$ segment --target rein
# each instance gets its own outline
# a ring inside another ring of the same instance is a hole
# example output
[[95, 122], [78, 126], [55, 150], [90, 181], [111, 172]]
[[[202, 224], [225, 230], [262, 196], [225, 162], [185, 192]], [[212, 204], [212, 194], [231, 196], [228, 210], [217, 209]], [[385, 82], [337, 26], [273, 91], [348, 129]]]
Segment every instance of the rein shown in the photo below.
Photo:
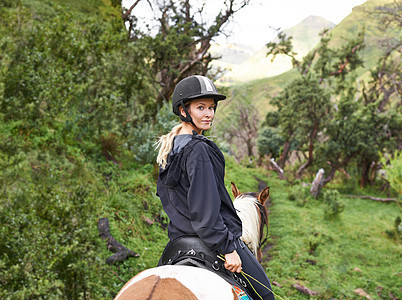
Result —
[[[266, 242], [269, 238], [269, 228], [268, 213], [267, 208], [258, 201], [256, 195], [253, 195], [256, 193], [245, 193], [247, 194], [242, 194], [243, 196], [246, 195], [252, 197], [254, 205], [256, 206], [261, 216], [261, 219], [259, 233], [259, 239], [258, 246], [257, 250], [261, 249], [261, 248]], [[266, 226], [266, 232], [264, 238], [264, 229]], [[239, 210], [236, 211], [240, 212]]]
[[[266, 207], [261, 204], [262, 203], [256, 202], [255, 202], [258, 208], [261, 215], [261, 219], [260, 232], [260, 239], [258, 249], [260, 249], [268, 239], [269, 237], [269, 230], [268, 213]], [[267, 228], [266, 233], [264, 238], [263, 240], [264, 231], [264, 227], [266, 227]]]

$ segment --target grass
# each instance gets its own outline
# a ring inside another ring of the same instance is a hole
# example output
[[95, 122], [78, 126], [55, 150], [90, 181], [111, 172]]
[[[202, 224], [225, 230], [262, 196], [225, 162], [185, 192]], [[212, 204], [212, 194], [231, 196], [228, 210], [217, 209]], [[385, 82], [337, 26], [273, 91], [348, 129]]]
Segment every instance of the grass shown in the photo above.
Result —
[[[345, 209], [337, 218], [329, 219], [325, 217], [326, 206], [321, 199], [288, 200], [293, 190], [303, 190], [298, 186], [292, 186], [277, 178], [276, 174], [261, 168], [240, 166], [232, 157], [226, 157], [226, 173], [225, 184], [230, 195], [230, 181], [235, 182], [241, 192], [258, 191], [259, 182], [256, 177], [270, 185], [271, 201], [269, 220], [270, 224], [271, 247], [266, 255], [271, 260], [262, 262], [270, 279], [279, 283], [282, 287], [272, 286], [279, 299], [307, 299], [311, 297], [315, 299], [360, 299], [354, 290], [361, 288], [374, 299], [391, 299], [389, 294], [401, 299], [401, 245], [399, 240], [389, 238], [385, 232], [392, 229], [396, 217], [402, 213], [397, 203], [381, 203], [364, 199], [353, 199], [341, 196], [340, 200], [344, 203]], [[128, 168], [120, 172], [114, 186], [109, 187], [108, 204], [103, 208], [102, 215], [110, 218], [112, 235], [124, 245], [140, 254], [140, 258], [131, 258], [115, 266], [111, 266], [111, 270], [117, 274], [125, 281], [144, 269], [155, 267], [167, 241], [167, 231], [158, 221], [158, 217], [166, 222], [167, 218], [155, 193], [156, 173], [152, 166]], [[292, 286], [297, 283], [319, 293], [315, 296], [308, 296], [301, 293]], [[111, 272], [110, 279], [114, 281], [115, 293], [124, 285]], [[108, 257], [111, 253], [103, 249], [102, 258]], [[145, 221], [145, 217], [155, 221], [151, 225]]]
[[[160, 256], [168, 239], [165, 228], [167, 224], [167, 219], [159, 199], [155, 193], [156, 182], [154, 174], [153, 166], [145, 165], [146, 166], [129, 168], [122, 170], [115, 170], [117, 173], [112, 175], [117, 179], [112, 181], [107, 191], [107, 199], [100, 211], [99, 217], [104, 217], [109, 218], [111, 233], [121, 244], [141, 255], [137, 258], [131, 258], [115, 266], [111, 267], [123, 280], [127, 281], [136, 274], [145, 269], [156, 266]], [[105, 249], [104, 249], [102, 255], [104, 259], [113, 254]], [[123, 286], [123, 283], [116, 281], [116, 286], [120, 288], [116, 292]]]
[[324, 214], [326, 207], [321, 200], [309, 200], [306, 205], [300, 207], [300, 202], [288, 200], [285, 190], [290, 191], [290, 187], [281, 182], [276, 181], [271, 186], [272, 204], [270, 218], [270, 230], [273, 246], [269, 252], [271, 261], [263, 263], [270, 278], [282, 285], [282, 289], [274, 285], [274, 291], [285, 299], [306, 299], [310, 297], [302, 294], [291, 286], [298, 283], [318, 293], [317, 299], [358, 299], [355, 289], [361, 288], [374, 299], [390, 299], [388, 294], [401, 298], [400, 286], [402, 286], [401, 273], [401, 246], [400, 241], [389, 239], [384, 232], [392, 228], [394, 220], [402, 212], [396, 203], [387, 204], [366, 200], [341, 197], [341, 201], [345, 204], [345, 209], [338, 218], [327, 220]]

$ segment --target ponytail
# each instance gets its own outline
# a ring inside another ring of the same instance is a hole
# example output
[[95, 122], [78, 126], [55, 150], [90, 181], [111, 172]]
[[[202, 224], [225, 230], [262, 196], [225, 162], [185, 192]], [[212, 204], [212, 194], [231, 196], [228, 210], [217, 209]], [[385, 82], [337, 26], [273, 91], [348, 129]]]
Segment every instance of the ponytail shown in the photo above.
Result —
[[167, 163], [167, 157], [170, 152], [171, 152], [173, 144], [173, 141], [174, 137], [178, 135], [183, 126], [182, 122], [181, 124], [174, 126], [171, 131], [168, 134], [161, 136], [156, 144], [156, 148], [159, 148], [159, 152], [157, 158], [157, 164], [164, 169], [166, 167]]

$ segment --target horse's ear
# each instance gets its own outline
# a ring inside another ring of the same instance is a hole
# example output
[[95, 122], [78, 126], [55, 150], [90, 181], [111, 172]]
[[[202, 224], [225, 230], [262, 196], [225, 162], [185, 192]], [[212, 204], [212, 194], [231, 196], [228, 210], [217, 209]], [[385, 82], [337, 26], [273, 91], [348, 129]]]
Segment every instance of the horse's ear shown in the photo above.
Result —
[[258, 201], [263, 205], [265, 205], [265, 203], [269, 197], [269, 187], [265, 187], [259, 194], [258, 197]]
[[237, 198], [240, 194], [241, 196], [241, 193], [234, 183], [232, 181], [231, 183], [231, 187], [232, 193], [234, 197], [235, 198]]

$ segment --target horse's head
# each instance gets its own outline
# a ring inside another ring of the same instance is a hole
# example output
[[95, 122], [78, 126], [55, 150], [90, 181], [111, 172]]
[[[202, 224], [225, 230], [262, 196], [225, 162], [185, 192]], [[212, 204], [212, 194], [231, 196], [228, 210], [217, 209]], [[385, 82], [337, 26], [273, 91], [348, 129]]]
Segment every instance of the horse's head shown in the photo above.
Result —
[[[268, 231], [268, 212], [265, 204], [269, 197], [269, 187], [265, 187], [260, 193], [250, 192], [252, 193], [241, 193], [234, 183], [231, 181], [231, 187], [234, 198], [234, 205], [243, 225], [243, 232], [242, 239], [256, 257], [260, 263], [262, 259], [262, 253], [261, 248], [267, 239]], [[264, 235], [264, 227], [267, 227], [266, 235]]]

